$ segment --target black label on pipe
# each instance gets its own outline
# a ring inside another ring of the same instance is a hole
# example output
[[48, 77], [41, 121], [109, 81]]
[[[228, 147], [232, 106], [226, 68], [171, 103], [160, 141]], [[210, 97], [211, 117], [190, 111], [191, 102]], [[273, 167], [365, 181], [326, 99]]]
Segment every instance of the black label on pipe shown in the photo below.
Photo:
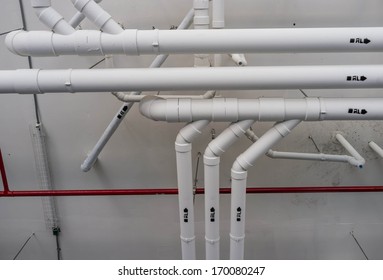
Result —
[[187, 223], [188, 223], [189, 219], [189, 211], [186, 207], [183, 211], [184, 215], [183, 214], [184, 219], [184, 222]]
[[365, 109], [359, 109], [353, 108], [349, 108], [348, 113], [351, 114], [355, 114], [364, 115], [368, 113], [369, 112]]
[[211, 222], [215, 222], [215, 215], [216, 211], [214, 207], [213, 206], [210, 210], [210, 220]]
[[242, 211], [241, 207], [238, 207], [237, 210], [237, 217], [236, 215], [237, 222], [240, 222], [241, 221]]
[[351, 44], [366, 44], [366, 45], [370, 43], [371, 41], [371, 40], [367, 38], [361, 39], [363, 38], [351, 38], [350, 41]]
[[363, 75], [361, 76], [354, 75], [352, 76], [347, 76], [347, 81], [353, 82], [354, 81], [359, 82], [363, 82], [367, 80], [367, 77]]

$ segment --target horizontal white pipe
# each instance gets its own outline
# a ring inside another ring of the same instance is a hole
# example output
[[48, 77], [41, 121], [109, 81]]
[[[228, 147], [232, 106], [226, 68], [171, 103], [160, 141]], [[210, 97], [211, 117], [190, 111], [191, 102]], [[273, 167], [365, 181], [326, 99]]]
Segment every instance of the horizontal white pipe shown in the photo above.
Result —
[[115, 35], [98, 31], [80, 30], [69, 36], [65, 36], [44, 31], [15, 31], [7, 35], [6, 42], [7, 48], [16, 54], [28, 56], [85, 55], [123, 54], [130, 55], [186, 53], [192, 54], [197, 53], [245, 53], [268, 52], [379, 52], [383, 50], [383, 28], [379, 27], [372, 28], [315, 28], [293, 29], [225, 29], [201, 30], [127, 30]]
[[249, 148], [237, 158], [233, 165], [231, 172], [232, 187], [231, 188], [232, 192], [231, 197], [231, 213], [230, 236], [230, 259], [234, 259], [239, 260], [244, 258], [245, 221], [246, 201], [247, 171], [249, 167], [253, 166], [256, 160], [265, 153], [275, 144], [281, 139], [290, 133], [292, 129], [301, 122], [298, 120], [290, 120], [282, 123], [279, 123], [274, 126], [262, 136]]
[[[361, 168], [364, 164], [364, 162], [351, 156], [345, 155], [335, 155], [319, 153], [320, 154], [312, 153], [307, 153], [287, 152], [275, 151], [271, 149], [265, 154], [269, 157], [276, 159], [282, 159], [305, 160], [323, 161], [338, 162], [346, 162], [352, 165]], [[251, 129], [248, 129], [245, 134], [252, 142], [256, 142], [259, 139]]]
[[242, 120], [273, 121], [281, 121], [291, 119], [299, 119], [305, 121], [336, 120], [383, 120], [383, 98], [310, 98], [294, 99], [272, 98], [246, 99], [224, 98], [216, 98], [208, 100], [174, 99], [168, 100], [152, 97], [143, 100], [140, 104], [140, 110], [143, 115], [151, 119], [159, 121], [178, 122], [189, 122], [203, 119], [214, 121], [234, 122]]
[[[155, 97], [161, 98], [164, 99], [210, 99], [214, 97], [215, 95], [215, 91], [209, 91], [202, 95], [156, 95]], [[120, 101], [127, 102], [141, 102], [143, 99], [153, 95], [136, 95], [128, 94], [120, 92], [112, 92], [112, 94], [116, 96]]]
[[103, 31], [109, 33], [114, 34], [118, 34], [123, 31], [122, 27], [116, 22], [111, 18], [113, 17], [102, 8], [93, 0], [71, 0], [76, 9], [83, 14], [93, 23], [99, 28]]
[[182, 255], [182, 259], [187, 260], [193, 260], [196, 258], [195, 237], [194, 212], [193, 189], [192, 166], [191, 149], [192, 151], [192, 142], [203, 132], [201, 132], [210, 122], [202, 120], [187, 125], [181, 129], [176, 139], [175, 144], [177, 167], [177, 177], [179, 192], [179, 205], [180, 225], [181, 235]]
[[381, 157], [383, 158], [383, 150], [379, 145], [378, 146], [375, 142], [371, 141], [369, 143], [370, 148], [374, 151]]
[[247, 120], [232, 124], [213, 140], [209, 144], [205, 151], [204, 156], [205, 196], [205, 229], [206, 251], [206, 259], [219, 259], [220, 255], [220, 241], [219, 216], [220, 212], [219, 201], [219, 168], [220, 156], [233, 144], [237, 141], [254, 122], [253, 120]]
[[51, 7], [51, 0], [31, 0], [31, 5], [40, 21], [50, 29], [59, 34], [66, 35], [73, 33], [76, 30], [67, 23], [64, 19], [62, 15], [58, 13], [55, 9]]
[[361, 161], [351, 156], [345, 155], [335, 155], [319, 153], [320, 154], [310, 153], [303, 153], [287, 152], [275, 151], [271, 150], [267, 152], [267, 155], [272, 158], [281, 159], [307, 160], [321, 161], [340, 162], [344, 162], [360, 168], [365, 164]]
[[[122, 105], [120, 109], [116, 114], [98, 141], [84, 161], [81, 166], [82, 171], [86, 172], [90, 170], [96, 161], [99, 155], [113, 134], [117, 129], [127, 114], [133, 106], [134, 103], [127, 102]], [[179, 25], [177, 29], [185, 29], [189, 28], [192, 23], [194, 12], [192, 8]], [[153, 61], [149, 67], [152, 68], [159, 68], [165, 62], [169, 55], [162, 54], [157, 56]], [[140, 95], [142, 92], [130, 92], [129, 95]]]
[[144, 69], [89, 69], [47, 70], [20, 70], [0, 71], [0, 93], [30, 93], [83, 92], [154, 91], [171, 90], [237, 90], [260, 89], [324, 89], [347, 88], [383, 88], [383, 65], [354, 65], [352, 66], [311, 66], [245, 67], [186, 68]]
[[365, 163], [365, 160], [356, 150], [341, 134], [336, 134], [336, 138], [342, 145], [356, 160], [356, 163], [361, 169]]

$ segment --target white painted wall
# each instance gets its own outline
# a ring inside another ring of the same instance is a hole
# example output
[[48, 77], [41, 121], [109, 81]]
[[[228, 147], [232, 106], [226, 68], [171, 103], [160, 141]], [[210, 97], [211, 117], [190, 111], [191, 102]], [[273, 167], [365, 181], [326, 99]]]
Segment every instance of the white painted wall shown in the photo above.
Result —
[[[121, 105], [113, 96], [106, 94], [43, 95], [38, 97], [42, 119], [47, 135], [47, 145], [55, 189], [168, 188], [176, 188], [174, 141], [181, 124], [167, 124], [148, 120], [141, 116], [135, 107], [126, 118], [101, 155], [94, 169], [87, 173], [81, 172], [80, 165]], [[352, 230], [370, 259], [382, 259], [383, 243], [383, 193], [364, 194], [317, 194], [249, 195], [248, 200], [245, 257], [251, 259], [364, 259], [363, 255], [350, 234]], [[180, 259], [180, 250], [177, 196], [154, 196], [150, 197], [69, 197], [57, 199], [62, 232], [61, 237], [63, 259]], [[302, 124], [274, 149], [289, 151], [316, 152], [315, 147], [307, 136], [312, 135], [322, 152], [345, 153], [344, 149], [333, 140], [334, 131], [341, 131], [367, 160], [366, 168], [359, 170], [345, 164], [262, 159], [249, 172], [249, 186], [304, 186], [381, 185], [383, 162], [368, 148], [368, 141], [373, 140], [382, 145], [382, 122], [325, 122]], [[227, 28], [234, 28], [383, 26], [383, 2], [378, 0], [324, 0], [320, 1], [304, 0], [227, 0]], [[2, 95], [0, 99], [0, 141], [10, 185], [13, 190], [38, 189], [29, 126], [36, 123], [32, 96]], [[50, 231], [46, 230], [40, 198], [0, 198], [0, 259], [12, 259], [27, 238], [34, 232], [34, 236], [20, 255], [19, 259], [54, 259], [56, 255], [55, 241]], [[191, 6], [192, 0], [156, 0], [144, 1], [104, 0], [101, 5], [127, 28], [149, 29], [154, 26], [163, 30], [178, 24]], [[352, 54], [247, 54], [249, 65], [383, 64], [383, 54]], [[34, 68], [88, 68], [100, 59], [96, 57], [33, 58]], [[0, 11], [0, 31], [4, 32], [22, 27], [17, 0], [2, 0], [5, 4]], [[242, 139], [221, 160], [221, 187], [230, 187], [230, 169], [235, 157], [251, 144], [247, 139]], [[383, 90], [306, 90], [308, 96], [382, 96]], [[199, 259], [204, 259], [204, 235], [203, 196], [196, 196], [197, 254]], [[6, 50], [1, 35], [0, 49], [1, 69], [28, 68], [27, 59], [15, 56]], [[222, 195], [222, 258], [228, 258], [229, 210], [230, 196]], [[220, 92], [224, 96], [254, 97], [265, 96], [301, 97], [299, 90], [276, 91]], [[150, 56], [134, 57], [117, 56], [116, 67], [147, 67], [154, 58]], [[211, 138], [210, 131], [213, 127], [219, 134], [227, 125], [215, 123], [210, 125], [205, 134], [194, 143], [193, 155], [203, 151]], [[169, 58], [164, 67], [193, 66], [193, 55], [177, 55]], [[29, 0], [25, 1], [28, 30], [45, 29], [31, 10]], [[75, 13], [70, 1], [53, 0], [54, 7], [68, 19]], [[270, 127], [270, 122], [254, 125], [255, 132], [260, 135]], [[203, 168], [200, 168], [198, 186], [203, 186]], [[232, 66], [232, 62], [226, 57], [223, 65]], [[95, 28], [85, 21], [82, 28]]]

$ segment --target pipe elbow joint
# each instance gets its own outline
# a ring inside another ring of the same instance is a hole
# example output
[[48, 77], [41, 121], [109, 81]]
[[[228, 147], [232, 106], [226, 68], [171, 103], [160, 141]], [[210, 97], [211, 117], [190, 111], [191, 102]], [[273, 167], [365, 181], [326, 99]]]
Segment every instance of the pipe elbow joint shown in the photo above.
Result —
[[361, 169], [364, 167], [365, 163], [366, 162], [364, 158], [360, 158], [350, 157], [348, 161], [350, 165], [357, 167]]
[[153, 120], [158, 121], [162, 120], [160, 121], [166, 120], [166, 116], [164, 114], [165, 110], [162, 109], [166, 108], [166, 100], [163, 99], [158, 97], [152, 96], [147, 96], [140, 102], [139, 107], [140, 113], [146, 117]]

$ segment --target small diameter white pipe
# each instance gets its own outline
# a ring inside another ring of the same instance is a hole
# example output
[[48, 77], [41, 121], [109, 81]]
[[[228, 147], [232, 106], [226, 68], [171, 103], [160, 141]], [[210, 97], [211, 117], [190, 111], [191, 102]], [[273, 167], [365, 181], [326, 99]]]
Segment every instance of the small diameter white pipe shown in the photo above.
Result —
[[[377, 27], [375, 28], [327, 28], [277, 29], [236, 29], [184, 30], [125, 30], [119, 34], [112, 34], [91, 30], [79, 30], [69, 36], [65, 36], [46, 31], [15, 31], [8, 34], [6, 38], [6, 44], [9, 50], [16, 54], [27, 56], [86, 55], [122, 54], [129, 55], [160, 54], [168, 54], [221, 53], [225, 54], [232, 53], [253, 53], [264, 52], [268, 53], [291, 52], [381, 52], [383, 48], [383, 28]], [[122, 27], [114, 27], [112, 31], [120, 32]], [[362, 43], [359, 38], [364, 38]], [[365, 39], [369, 42], [364, 43]]]
[[264, 154], [275, 144], [281, 139], [291, 132], [291, 130], [299, 124], [301, 120], [289, 120], [275, 125], [268, 131], [256, 142], [236, 159], [233, 165], [231, 172], [232, 185], [231, 206], [230, 244], [230, 259], [239, 260], [244, 259], [245, 220], [246, 202], [247, 171], [249, 167], [253, 166], [256, 160]]
[[67, 21], [64, 20], [63, 16], [59, 14], [56, 10], [51, 7], [51, 0], [31, 0], [31, 4], [36, 14], [40, 21], [50, 29], [59, 34], [64, 35], [68, 35], [74, 33], [75, 29], [69, 25]]
[[229, 55], [234, 62], [237, 66], [247, 66], [248, 64], [246, 59], [244, 55], [245, 54], [229, 54]]
[[360, 167], [361, 169], [365, 163], [365, 160], [356, 150], [341, 134], [336, 134], [336, 138], [341, 144], [352, 156], [355, 160], [355, 161], [353, 165]]
[[[197, 30], [205, 30], [209, 29], [210, 25], [210, 21], [209, 12], [210, 9], [209, 0], [193, 0], [194, 16], [194, 28]], [[195, 54], [194, 57], [194, 66], [197, 67], [210, 67], [209, 55], [207, 54]]]
[[[314, 153], [305, 153], [287, 152], [275, 151], [271, 149], [265, 154], [269, 157], [275, 159], [284, 159], [301, 160], [324, 161], [337, 162], [341, 162], [348, 163], [356, 167], [361, 167], [364, 163], [353, 157], [348, 155], [335, 155], [319, 153], [318, 154]], [[252, 130], [248, 129], [245, 134], [252, 142], [256, 142], [259, 139]]]
[[[212, 28], [215, 29], [221, 29], [225, 28], [225, 0], [212, 0]], [[214, 57], [214, 67], [221, 67], [222, 65], [222, 54], [215, 54]]]
[[124, 31], [122, 27], [118, 23], [113, 20], [111, 15], [102, 8], [93, 0], [71, 0], [76, 9], [83, 14], [94, 24], [100, 29], [105, 32], [112, 34], [118, 34]]
[[[86, 18], [84, 14], [78, 11], [72, 18], [68, 23], [74, 28], [78, 27], [82, 21]], [[99, 3], [103, 0], [95, 0], [96, 3]]]
[[375, 142], [371, 141], [369, 143], [370, 148], [374, 151], [381, 157], [383, 158], [383, 150], [379, 145], [378, 146]]
[[218, 122], [234, 122], [250, 119], [260, 121], [282, 121], [292, 119], [299, 119], [305, 121], [338, 120], [383, 120], [383, 98], [313, 98], [293, 99], [271, 98], [249, 99], [221, 98], [216, 98], [208, 100], [187, 100], [189, 99], [175, 100], [171, 99], [165, 100], [153, 97], [148, 97], [140, 102], [140, 112], [148, 118], [159, 121], [178, 122], [189, 122], [203, 119]]
[[177, 176], [179, 192], [179, 203], [180, 225], [181, 235], [182, 257], [183, 260], [196, 260], [195, 237], [194, 212], [193, 191], [193, 185], [192, 162], [191, 153], [193, 140], [203, 132], [200, 131], [209, 124], [209, 121], [202, 120], [187, 125], [179, 131], [175, 144], [177, 164]]
[[217, 137], [211, 141], [205, 151], [204, 158], [205, 190], [205, 229], [206, 251], [206, 259], [211, 260], [216, 260], [220, 259], [220, 230], [219, 223], [220, 219], [219, 194], [219, 167], [220, 157], [233, 143], [237, 141], [254, 122], [251, 120], [247, 120], [232, 124]]
[[[210, 99], [214, 97], [215, 95], [215, 91], [209, 91], [202, 95], [156, 95], [155, 97], [161, 98], [164, 99]], [[127, 102], [141, 102], [143, 99], [148, 97], [150, 95], [133, 95], [120, 92], [113, 92], [112, 94], [116, 96], [120, 101]]]
[[22, 93], [89, 92], [147, 91], [180, 90], [218, 90], [293, 89], [305, 88], [309, 89], [362, 88], [383, 88], [383, 65], [355, 65], [353, 66], [296, 66], [240, 67], [180, 68], [148, 69], [137, 68], [129, 69], [82, 69], [54, 70], [38, 70], [40, 69], [0, 71], [0, 93]]
[[[133, 107], [134, 103], [129, 102], [123, 104], [110, 123], [96, 144], [82, 164], [81, 167], [82, 171], [87, 172], [92, 168], [98, 157], [101, 152], [111, 137], [117, 129], [129, 111]], [[177, 29], [185, 29], [189, 28], [193, 20], [194, 11], [195, 10], [191, 9], [179, 25]], [[158, 55], [149, 67], [152, 68], [157, 68], [161, 67], [168, 57], [168, 55]], [[130, 94], [131, 96], [140, 95], [142, 92], [131, 92]]]

